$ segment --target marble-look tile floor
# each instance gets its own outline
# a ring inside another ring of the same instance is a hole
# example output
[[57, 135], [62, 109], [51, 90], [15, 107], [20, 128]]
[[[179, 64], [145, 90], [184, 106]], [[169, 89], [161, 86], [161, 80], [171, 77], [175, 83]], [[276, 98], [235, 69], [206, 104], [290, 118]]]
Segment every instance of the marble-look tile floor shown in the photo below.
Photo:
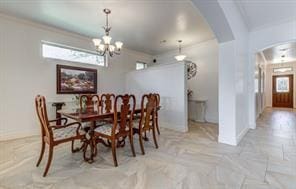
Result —
[[87, 189], [91, 188], [102, 189], [140, 189], [144, 188], [151, 189], [206, 189], [223, 188], [252, 189], [287, 188], [296, 189], [296, 111], [285, 109], [267, 109], [257, 122], [257, 129], [249, 131], [239, 145], [235, 147], [217, 143], [218, 125], [190, 123], [190, 131], [186, 133], [181, 133], [161, 128], [161, 134], [158, 139], [160, 148], [156, 150], [151, 142], [145, 143], [146, 155], [141, 155], [137, 139], [135, 141], [137, 157], [132, 157], [129, 146], [118, 150], [119, 167], [114, 168], [110, 149], [99, 144], [99, 154], [92, 165], [84, 162], [81, 153], [71, 154], [69, 145], [60, 145], [54, 152], [54, 158], [51, 168], [47, 177], [43, 179], [42, 174], [46, 161], [46, 157], [39, 168], [35, 167], [40, 148], [40, 137], [27, 138], [4, 142], [0, 142], [0, 188], [10, 189], [31, 188], [38, 188]]

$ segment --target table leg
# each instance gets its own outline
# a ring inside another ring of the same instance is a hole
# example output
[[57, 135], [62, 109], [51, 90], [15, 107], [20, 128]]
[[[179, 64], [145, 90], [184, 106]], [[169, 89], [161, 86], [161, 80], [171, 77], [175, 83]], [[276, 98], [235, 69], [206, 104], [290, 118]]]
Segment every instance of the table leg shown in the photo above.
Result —
[[[92, 124], [88, 133], [90, 138], [85, 141], [86, 145], [85, 143], [84, 152], [84, 160], [90, 163], [93, 163], [94, 159], [93, 161], [94, 158], [97, 154], [96, 142], [94, 138], [94, 131], [96, 123], [95, 121], [93, 122], [92, 123]], [[86, 157], [86, 154], [88, 146], [90, 147], [90, 157]]]

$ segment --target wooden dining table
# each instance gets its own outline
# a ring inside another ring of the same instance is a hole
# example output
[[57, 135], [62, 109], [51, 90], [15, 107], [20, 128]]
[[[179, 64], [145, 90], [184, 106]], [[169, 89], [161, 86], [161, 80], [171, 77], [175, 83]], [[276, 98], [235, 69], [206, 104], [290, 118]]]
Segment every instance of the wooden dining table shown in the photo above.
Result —
[[[92, 163], [94, 159], [94, 158], [97, 154], [97, 150], [95, 142], [93, 142], [94, 131], [96, 127], [96, 122], [108, 119], [113, 119], [114, 114], [113, 112], [107, 113], [102, 113], [100, 107], [96, 109], [92, 107], [88, 107], [90, 108], [78, 109], [80, 108], [63, 109], [58, 111], [58, 113], [65, 117], [69, 118], [81, 123], [90, 123], [89, 129], [87, 131], [87, 138], [83, 143], [82, 148], [81, 146], [80, 150], [83, 149], [83, 154], [84, 160], [90, 163]], [[101, 139], [96, 139], [98, 143], [99, 142], [106, 146], [110, 146], [111, 145], [107, 142]], [[120, 140], [122, 141], [118, 141], [118, 147], [122, 147], [125, 143], [125, 139]], [[136, 114], [140, 114], [141, 112], [141, 108], [136, 108], [134, 113]], [[88, 145], [90, 148], [90, 154], [88, 158], [87, 156], [87, 151]], [[156, 109], [160, 110], [160, 106]], [[145, 140], [149, 140], [146, 137]]]

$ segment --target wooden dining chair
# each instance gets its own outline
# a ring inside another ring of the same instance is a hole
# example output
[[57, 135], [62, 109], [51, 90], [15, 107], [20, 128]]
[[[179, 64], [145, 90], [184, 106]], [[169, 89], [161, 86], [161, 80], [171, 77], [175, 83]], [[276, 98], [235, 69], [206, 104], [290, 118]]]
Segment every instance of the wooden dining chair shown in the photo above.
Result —
[[156, 116], [157, 102], [157, 96], [154, 94], [147, 94], [142, 96], [141, 105], [141, 116], [139, 120], [134, 120], [133, 129], [134, 133], [138, 134], [139, 136], [139, 141], [141, 149], [143, 155], [145, 154], [143, 142], [143, 134], [144, 134], [146, 138], [146, 132], [152, 130], [154, 143], [156, 148], [158, 148], [158, 143], [157, 143], [155, 127], [156, 119], [155, 121]]
[[155, 123], [158, 134], [159, 135], [160, 135], [159, 124], [158, 117], [160, 116], [158, 115], [160, 104], [160, 95], [158, 93], [154, 93], [154, 94], [156, 97], [157, 102], [156, 103], [157, 109], [156, 107], [155, 119]]
[[[74, 141], [76, 140], [80, 140], [80, 141], [85, 139], [85, 132], [81, 129], [81, 125], [79, 122], [75, 122], [67, 124], [67, 120], [66, 118], [62, 118], [54, 120], [49, 121], [48, 118], [46, 106], [46, 101], [44, 96], [38, 95], [37, 95], [35, 99], [35, 105], [38, 118], [40, 123], [41, 129], [41, 136], [42, 138], [41, 145], [42, 143], [40, 155], [36, 165], [38, 167], [43, 157], [46, 145], [46, 143], [49, 147], [49, 150], [48, 159], [43, 175], [44, 178], [47, 174], [52, 160], [54, 147], [62, 143], [68, 142], [72, 142], [71, 149], [73, 153], [77, 151], [74, 147]], [[52, 125], [50, 124], [59, 121], [64, 121], [64, 125]]]
[[134, 95], [130, 95], [126, 94], [127, 95], [122, 95], [116, 96], [114, 106], [113, 122], [112, 124], [104, 125], [95, 129], [94, 132], [94, 143], [98, 144], [97, 143], [97, 139], [106, 139], [111, 142], [112, 153], [114, 164], [115, 167], [119, 166], [118, 165], [116, 153], [117, 142], [118, 143], [123, 140], [127, 137], [129, 138], [131, 148], [133, 156], [135, 157], [136, 156], [134, 148], [133, 139], [132, 119], [135, 109], [136, 102], [135, 97]]
[[85, 104], [85, 108], [92, 108], [96, 109], [96, 107], [99, 112], [100, 100], [100, 99], [99, 95], [95, 94], [83, 94], [81, 95], [80, 96], [79, 100], [80, 108], [82, 109], [84, 108], [84, 104]]
[[106, 93], [108, 94], [102, 94], [100, 100], [101, 98], [101, 113], [108, 113], [113, 112], [114, 104], [115, 100], [115, 96], [116, 95], [112, 94]]
[[[100, 98], [98, 94], [83, 94], [79, 96], [79, 102], [80, 108], [83, 112], [83, 109], [93, 109], [95, 111], [100, 111]], [[82, 123], [82, 126], [85, 131], [88, 131], [92, 123]], [[99, 122], [95, 124], [97, 125], [95, 126], [99, 126], [102, 124]]]
[[[102, 114], [113, 113], [114, 111], [115, 96], [116, 95], [112, 94], [106, 93], [108, 94], [102, 94], [100, 98], [100, 110]], [[101, 124], [108, 124], [113, 123], [113, 118], [108, 118], [101, 120]]]

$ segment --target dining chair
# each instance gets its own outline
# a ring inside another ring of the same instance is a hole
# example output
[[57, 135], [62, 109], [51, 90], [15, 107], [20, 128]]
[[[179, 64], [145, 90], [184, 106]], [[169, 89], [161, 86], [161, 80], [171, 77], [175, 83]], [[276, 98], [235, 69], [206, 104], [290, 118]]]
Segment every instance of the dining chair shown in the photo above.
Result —
[[80, 107], [81, 109], [86, 108], [95, 108], [93, 109], [99, 111], [100, 102], [100, 98], [99, 95], [95, 94], [84, 94], [80, 95], [79, 101]]
[[124, 94], [126, 95], [122, 95], [116, 96], [115, 101], [113, 108], [114, 109], [113, 118], [113, 123], [101, 126], [102, 127], [97, 127], [94, 131], [94, 142], [97, 146], [97, 139], [106, 139], [111, 142], [112, 153], [114, 165], [116, 168], [118, 165], [116, 151], [117, 143], [124, 141], [126, 137], [128, 137], [130, 142], [131, 150], [134, 157], [136, 156], [134, 148], [133, 139], [132, 119], [135, 109], [136, 102], [135, 97], [136, 96], [132, 95]]
[[154, 94], [156, 97], [157, 102], [156, 103], [157, 109], [156, 107], [155, 119], [155, 123], [158, 134], [159, 136], [160, 134], [159, 125], [158, 116], [159, 118], [158, 114], [160, 105], [160, 95], [158, 93], [154, 93]]
[[[67, 124], [67, 118], [62, 118], [54, 120], [48, 120], [45, 96], [37, 95], [35, 99], [35, 105], [38, 118], [40, 123], [41, 129], [41, 136], [42, 138], [41, 145], [42, 143], [40, 155], [36, 165], [38, 167], [43, 157], [46, 145], [46, 143], [49, 147], [48, 159], [43, 175], [44, 178], [47, 174], [52, 161], [54, 147], [62, 143], [72, 142], [71, 147], [72, 154], [78, 150], [74, 148], [74, 141], [79, 140], [81, 141], [85, 139], [85, 132], [81, 129], [81, 125], [79, 122], [75, 122]], [[57, 120], [65, 122], [63, 125], [57, 125]], [[55, 122], [55, 125], [50, 125]]]
[[[81, 110], [86, 109], [93, 109], [95, 111], [100, 111], [100, 98], [98, 94], [83, 94], [79, 96], [79, 100], [80, 108]], [[82, 128], [86, 131], [88, 131], [92, 123], [82, 123]], [[101, 124], [100, 122], [96, 122], [96, 126], [100, 126]]]
[[102, 94], [100, 100], [101, 98], [101, 113], [109, 113], [113, 111], [115, 99], [115, 95], [114, 94], [110, 94], [106, 93], [108, 94]]
[[144, 134], [146, 139], [146, 132], [152, 130], [154, 143], [156, 148], [158, 148], [158, 143], [157, 143], [155, 127], [156, 119], [155, 121], [156, 116], [157, 102], [157, 95], [153, 94], [147, 94], [142, 96], [141, 105], [141, 116], [139, 120], [134, 120], [133, 129], [134, 133], [139, 135], [139, 141], [142, 153], [144, 156], [145, 152], [143, 142], [143, 134]]
[[[107, 94], [102, 94], [100, 98], [100, 110], [102, 114], [111, 113], [113, 113], [114, 110], [115, 96], [114, 94], [105, 93]], [[101, 120], [101, 124], [108, 124], [113, 123], [113, 118], [108, 118]]]

